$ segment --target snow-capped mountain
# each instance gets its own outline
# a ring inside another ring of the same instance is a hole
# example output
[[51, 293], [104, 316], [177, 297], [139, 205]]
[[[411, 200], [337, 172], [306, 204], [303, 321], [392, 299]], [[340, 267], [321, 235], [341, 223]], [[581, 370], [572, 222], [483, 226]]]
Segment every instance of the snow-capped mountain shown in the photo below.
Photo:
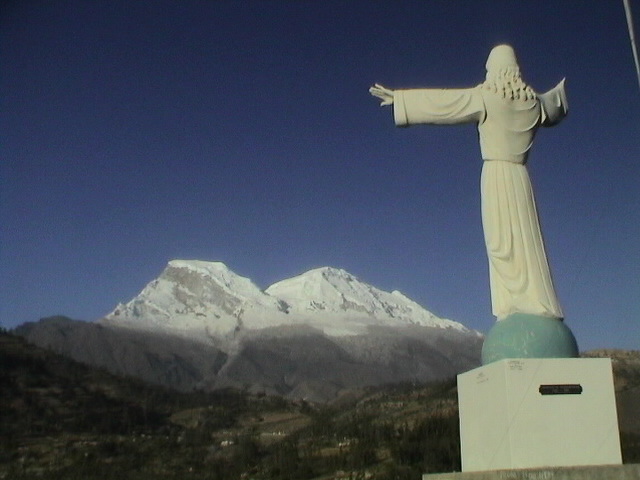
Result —
[[311, 270], [301, 275], [275, 283], [266, 289], [266, 293], [283, 301], [289, 306], [289, 311], [302, 315], [325, 318], [336, 315], [341, 320], [337, 326], [339, 331], [341, 323], [344, 328], [354, 324], [363, 326], [374, 325], [399, 326], [404, 325], [415, 325], [442, 328], [450, 328], [462, 331], [467, 331], [466, 327], [457, 322], [439, 318], [397, 290], [390, 293], [363, 282], [344, 270], [328, 267]]
[[222, 263], [216, 262], [173, 260], [167, 266], [160, 276], [148, 284], [141, 293], [126, 304], [120, 304], [100, 322], [104, 324], [113, 324], [138, 330], [169, 331], [189, 337], [227, 337], [242, 329], [257, 329], [282, 324], [290, 323], [286, 306], [276, 298], [265, 294], [249, 279], [235, 274]]
[[234, 273], [222, 263], [191, 260], [172, 260], [160, 276], [148, 284], [137, 297], [125, 304], [120, 304], [100, 322], [142, 330], [169, 331], [189, 337], [208, 337], [229, 339], [242, 332], [286, 325], [307, 325], [318, 329], [331, 336], [351, 335], [364, 333], [371, 326], [401, 327], [411, 325], [469, 331], [462, 324], [439, 318], [399, 292], [386, 292], [361, 281], [344, 270], [328, 267], [315, 269], [298, 276], [275, 283], [263, 292], [250, 280]]
[[482, 335], [456, 322], [439, 318], [399, 292], [386, 292], [361, 281], [344, 270], [323, 267], [277, 283], [262, 291], [250, 280], [236, 274], [219, 262], [174, 260], [131, 301], [119, 305], [104, 319], [91, 323], [57, 317], [23, 325], [16, 331], [32, 342], [86, 363], [175, 388], [190, 390], [194, 388], [209, 390], [229, 387], [318, 401], [329, 401], [356, 388], [403, 381], [428, 381], [446, 378], [479, 365]]

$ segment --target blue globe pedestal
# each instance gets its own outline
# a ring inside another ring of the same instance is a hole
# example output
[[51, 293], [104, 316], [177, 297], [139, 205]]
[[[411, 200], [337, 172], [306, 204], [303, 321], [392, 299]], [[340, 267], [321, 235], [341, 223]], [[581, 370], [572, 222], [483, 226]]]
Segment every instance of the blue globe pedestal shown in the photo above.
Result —
[[484, 365], [504, 359], [525, 358], [574, 358], [579, 356], [579, 351], [575, 338], [570, 330], [561, 319], [557, 319], [528, 314], [517, 313], [509, 316], [503, 320], [497, 321], [486, 336], [482, 349], [482, 364]]

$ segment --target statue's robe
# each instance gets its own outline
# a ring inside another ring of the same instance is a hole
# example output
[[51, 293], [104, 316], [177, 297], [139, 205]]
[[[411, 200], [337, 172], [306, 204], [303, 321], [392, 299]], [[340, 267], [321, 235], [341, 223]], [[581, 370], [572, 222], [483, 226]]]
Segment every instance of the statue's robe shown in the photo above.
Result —
[[563, 82], [548, 93], [529, 100], [511, 100], [480, 86], [467, 89], [419, 89], [394, 91], [394, 117], [396, 125], [403, 126], [418, 124], [442, 124], [477, 123], [483, 162], [481, 179], [482, 217], [485, 241], [489, 261], [490, 287], [493, 313], [499, 321], [514, 313], [523, 313], [561, 319], [563, 314], [555, 292], [546, 255], [533, 192], [526, 166], [528, 154], [538, 127], [555, 125], [567, 114], [567, 105]]

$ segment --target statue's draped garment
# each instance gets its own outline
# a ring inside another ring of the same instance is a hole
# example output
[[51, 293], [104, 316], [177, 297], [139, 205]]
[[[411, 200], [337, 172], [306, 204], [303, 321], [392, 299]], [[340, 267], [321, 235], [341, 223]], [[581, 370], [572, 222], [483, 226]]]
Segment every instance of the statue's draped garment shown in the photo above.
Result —
[[501, 92], [496, 93], [481, 86], [467, 89], [418, 89], [394, 91], [394, 119], [397, 126], [406, 126], [417, 124], [447, 124], [477, 123], [483, 163], [481, 179], [481, 201], [482, 219], [486, 248], [489, 261], [490, 285], [493, 313], [499, 321], [514, 313], [523, 313], [561, 319], [563, 314], [555, 292], [546, 255], [533, 192], [526, 166], [527, 159], [537, 128], [556, 124], [567, 114], [567, 106], [563, 82], [549, 92], [529, 100], [504, 99]]

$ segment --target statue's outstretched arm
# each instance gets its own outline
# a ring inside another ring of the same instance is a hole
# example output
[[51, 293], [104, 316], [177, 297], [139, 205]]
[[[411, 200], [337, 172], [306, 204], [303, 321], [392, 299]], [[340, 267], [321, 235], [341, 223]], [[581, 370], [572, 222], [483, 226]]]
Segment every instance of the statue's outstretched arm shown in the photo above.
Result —
[[565, 88], [565, 78], [558, 85], [549, 91], [543, 94], [539, 94], [538, 97], [541, 103], [543, 119], [542, 126], [553, 126], [560, 122], [568, 113], [568, 105]]
[[382, 100], [380, 106], [392, 105], [394, 101], [394, 91], [376, 83], [376, 84], [369, 89], [369, 91], [372, 95]]

